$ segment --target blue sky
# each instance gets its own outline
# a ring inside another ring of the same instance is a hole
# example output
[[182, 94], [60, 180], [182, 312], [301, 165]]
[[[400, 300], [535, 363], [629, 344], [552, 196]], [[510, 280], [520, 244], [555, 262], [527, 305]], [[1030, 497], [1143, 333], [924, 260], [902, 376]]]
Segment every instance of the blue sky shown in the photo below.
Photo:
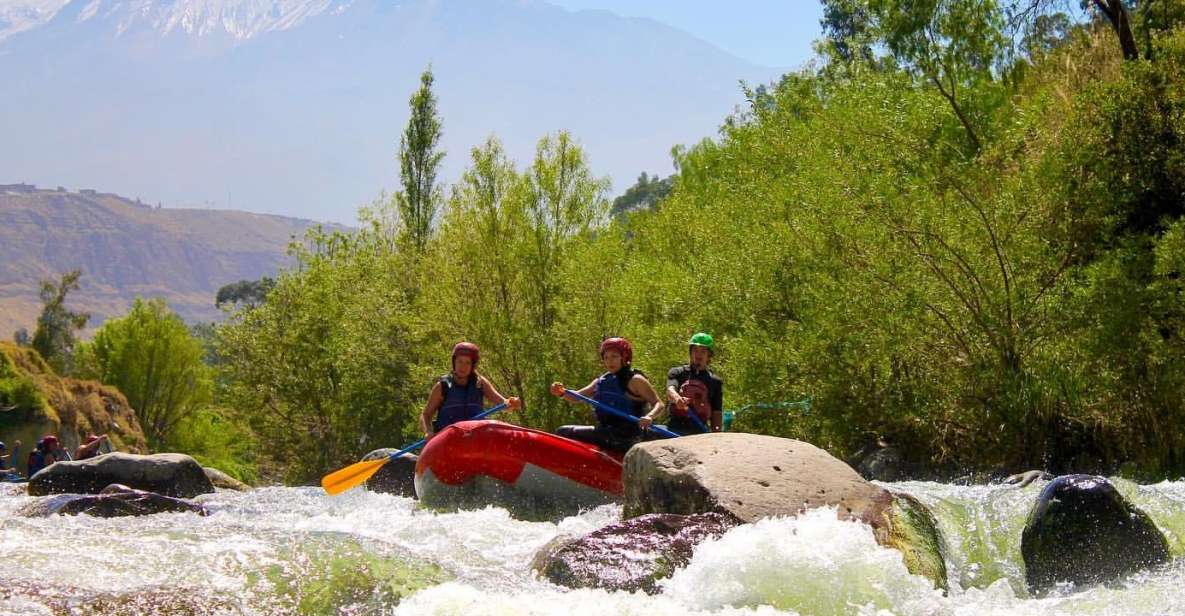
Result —
[[796, 68], [812, 56], [812, 44], [820, 35], [821, 4], [814, 0], [546, 0], [551, 3], [571, 10], [604, 9], [623, 16], [651, 18], [690, 33], [744, 59], [761, 65]]

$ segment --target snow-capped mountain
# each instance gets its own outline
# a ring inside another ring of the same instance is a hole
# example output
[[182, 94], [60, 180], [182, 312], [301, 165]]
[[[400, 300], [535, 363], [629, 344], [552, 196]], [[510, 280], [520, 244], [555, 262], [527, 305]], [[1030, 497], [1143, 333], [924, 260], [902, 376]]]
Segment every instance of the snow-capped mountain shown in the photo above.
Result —
[[42, 25], [51, 19], [70, 0], [15, 0], [13, 1], [0, 1], [0, 41], [14, 34]]
[[[116, 35], [139, 26], [164, 34], [179, 30], [191, 35], [228, 34], [236, 39], [244, 40], [265, 32], [282, 31], [299, 25], [309, 18], [327, 14], [337, 14], [349, 8], [350, 0], [181, 0], [173, 2], [149, 0], [76, 0], [75, 4], [79, 7], [76, 18], [80, 22], [95, 19], [114, 23]], [[15, 2], [0, 2], [0, 41], [9, 36], [47, 23], [72, 0], [15, 0]]]
[[670, 172], [669, 148], [710, 136], [742, 99], [738, 81], [768, 82], [782, 71], [749, 64], [683, 32], [650, 20], [622, 18], [604, 11], [570, 11], [535, 0], [0, 0], [0, 71], [5, 86], [0, 107], [0, 183], [25, 181], [47, 186], [100, 187], [155, 203], [239, 208], [350, 223], [356, 208], [397, 185], [396, 147], [420, 70], [432, 65], [444, 128], [444, 180], [456, 179], [467, 164], [469, 150], [493, 132], [521, 165], [528, 164], [540, 136], [565, 128], [586, 146], [595, 172], [612, 176], [616, 190], [624, 190], [640, 172]]

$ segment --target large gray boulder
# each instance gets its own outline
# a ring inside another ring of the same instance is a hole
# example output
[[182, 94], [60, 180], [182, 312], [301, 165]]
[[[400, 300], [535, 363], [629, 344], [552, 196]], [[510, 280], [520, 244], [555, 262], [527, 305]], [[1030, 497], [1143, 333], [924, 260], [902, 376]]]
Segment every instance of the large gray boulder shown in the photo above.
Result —
[[714, 511], [747, 523], [774, 516], [792, 516], [817, 507], [836, 506], [841, 518], [859, 520], [877, 526], [892, 500], [891, 493], [862, 479], [851, 467], [811, 444], [795, 440], [745, 433], [716, 433], [641, 443], [631, 449], [624, 459], [624, 518], [651, 513], [674, 513], [686, 515]]
[[173, 453], [141, 455], [116, 452], [81, 461], [59, 462], [41, 470], [30, 479], [27, 493], [33, 496], [65, 493], [82, 494], [96, 494], [110, 484], [119, 484], [176, 498], [191, 498], [200, 494], [213, 493], [215, 489], [200, 464], [188, 455]]
[[[418, 457], [414, 454], [406, 453], [382, 466], [365, 484], [367, 489], [373, 492], [393, 494], [412, 498], [416, 498], [415, 487], [415, 470]], [[400, 450], [393, 448], [384, 448], [369, 452], [362, 460], [370, 460], [389, 457]]]
[[253, 489], [250, 486], [220, 470], [212, 467], [203, 467], [203, 471], [214, 487], [224, 489], [236, 491], [249, 491]]
[[1021, 550], [1025, 566], [1026, 582], [1031, 593], [1041, 596], [1060, 583], [1070, 583], [1081, 586], [1109, 582], [1146, 568], [1167, 562], [1170, 556], [1167, 540], [1146, 513], [1129, 503], [1106, 478], [1088, 475], [1067, 475], [1055, 478], [1044, 487], [1030, 513], [1022, 535]]
[[946, 569], [941, 553], [942, 539], [932, 516], [919, 501], [896, 495], [863, 479], [849, 465], [814, 446], [801, 441], [743, 433], [716, 433], [641, 443], [631, 449], [624, 459], [624, 517], [629, 518], [652, 513], [696, 514], [714, 512], [745, 524], [773, 516], [793, 516], [818, 507], [836, 507], [839, 518], [869, 523], [879, 543], [901, 550], [910, 572], [928, 577], [939, 587], [946, 588]]
[[676, 569], [689, 564], [695, 546], [707, 539], [718, 537], [738, 522], [715, 512], [690, 516], [671, 514], [649, 514], [603, 527], [579, 538], [562, 537], [550, 543], [537, 553], [532, 568], [552, 583], [573, 588], [599, 588], [607, 590], [642, 591], [652, 594], [658, 592], [657, 582], [672, 575]]
[[45, 517], [56, 514], [69, 515], [77, 515], [82, 514], [108, 518], [115, 517], [148, 515], [157, 513], [174, 512], [191, 512], [204, 516], [209, 514], [204, 506], [181, 499], [169, 497], [141, 490], [135, 490], [123, 485], [113, 484], [103, 489], [98, 495], [60, 494], [40, 499], [20, 509], [17, 514], [28, 517]]

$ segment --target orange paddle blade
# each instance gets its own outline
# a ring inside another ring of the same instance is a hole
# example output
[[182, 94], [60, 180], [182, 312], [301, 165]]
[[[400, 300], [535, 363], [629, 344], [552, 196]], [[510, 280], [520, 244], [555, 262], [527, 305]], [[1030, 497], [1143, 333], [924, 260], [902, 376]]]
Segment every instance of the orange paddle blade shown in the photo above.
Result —
[[321, 484], [324, 490], [330, 495], [337, 495], [363, 483], [372, 476], [384, 465], [390, 460], [389, 456], [377, 459], [359, 462], [346, 467], [323, 477]]

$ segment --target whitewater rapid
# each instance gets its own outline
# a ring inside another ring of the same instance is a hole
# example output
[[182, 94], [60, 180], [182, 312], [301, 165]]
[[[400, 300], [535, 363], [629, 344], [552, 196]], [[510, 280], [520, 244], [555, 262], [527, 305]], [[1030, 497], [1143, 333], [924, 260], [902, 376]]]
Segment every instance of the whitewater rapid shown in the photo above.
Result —
[[[620, 507], [607, 506], [553, 523], [517, 521], [498, 508], [442, 514], [419, 509], [411, 499], [356, 490], [331, 498], [315, 488], [265, 488], [246, 493], [223, 492], [198, 498], [212, 513], [207, 517], [184, 513], [110, 519], [75, 516], [24, 518], [13, 514], [32, 499], [7, 488], [0, 496], [0, 614], [180, 613], [221, 614], [480, 614], [646, 615], [686, 614], [921, 615], [1035, 614], [1185, 614], [1185, 481], [1146, 486], [1119, 482], [1120, 490], [1152, 517], [1168, 538], [1176, 559], [1171, 564], [1104, 587], [1062, 590], [1035, 600], [1024, 591], [1019, 534], [1040, 487], [961, 486], [927, 483], [891, 484], [887, 487], [911, 493], [931, 507], [943, 532], [952, 589], [946, 595], [906, 571], [900, 553], [877, 546], [868, 526], [837, 520], [833, 511], [821, 510], [793, 519], [773, 519], [735, 529], [698, 547], [690, 565], [663, 583], [660, 595], [565, 589], [537, 579], [529, 569], [533, 554], [559, 534], [580, 535], [619, 519]], [[387, 582], [387, 567], [425, 566], [408, 574], [423, 589], [407, 592]]]

